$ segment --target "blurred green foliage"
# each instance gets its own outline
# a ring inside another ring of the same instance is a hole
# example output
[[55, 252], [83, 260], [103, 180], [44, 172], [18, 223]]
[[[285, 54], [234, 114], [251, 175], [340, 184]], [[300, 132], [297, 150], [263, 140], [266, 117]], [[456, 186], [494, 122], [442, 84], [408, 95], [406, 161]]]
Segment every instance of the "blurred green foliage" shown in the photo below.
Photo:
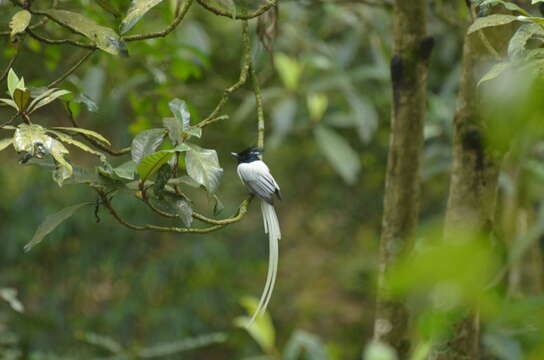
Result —
[[[0, 230], [0, 359], [84, 359], [88, 358], [241, 359], [395, 359], [387, 344], [373, 344], [362, 352], [372, 336], [378, 248], [391, 100], [388, 64], [391, 54], [391, 9], [346, 2], [280, 1], [279, 26], [273, 53], [268, 54], [255, 36], [255, 21], [251, 22], [252, 57], [261, 83], [266, 119], [266, 160], [282, 188], [284, 199], [278, 206], [284, 237], [281, 242], [278, 282], [267, 314], [253, 331], [244, 329], [241, 315], [254, 306], [247, 296], [258, 294], [264, 282], [267, 252], [261, 221], [253, 203], [247, 218], [219, 232], [202, 235], [136, 232], [120, 227], [103, 208], [96, 217], [91, 206], [85, 207], [27, 254], [22, 250], [40, 223], [48, 216], [74, 204], [96, 200], [96, 194], [83, 185], [65, 185], [59, 189], [44, 168], [19, 164], [12, 149], [0, 153]], [[542, 290], [511, 293], [505, 281], [509, 267], [525, 262], [527, 252], [537, 251], [544, 228], [541, 196], [543, 188], [541, 82], [519, 77], [505, 83], [499, 73], [484, 84], [484, 111], [489, 129], [487, 143], [495, 152], [508, 152], [514, 137], [516, 145], [500, 179], [501, 206], [515, 193], [529, 220], [525, 231], [513, 235], [498, 228], [494, 238], [467, 238], [459, 228], [458, 244], [441, 244], [441, 215], [446, 204], [453, 114], [458, 86], [462, 41], [467, 15], [463, 1], [431, 1], [430, 32], [437, 40], [429, 76], [429, 91], [422, 178], [421, 220], [424, 225], [417, 236], [415, 253], [393, 272], [390, 284], [397, 294], [407, 295], [414, 318], [412, 359], [424, 359], [432, 343], [443, 340], [451, 322], [467, 311], [481, 310], [485, 352], [499, 359], [541, 359], [544, 321]], [[129, 145], [138, 132], [163, 127], [163, 119], [173, 116], [169, 104], [175, 97], [184, 100], [193, 125], [212, 111], [226, 88], [238, 80], [242, 51], [240, 23], [194, 6], [177, 29], [164, 38], [128, 43], [128, 59], [98, 52], [60, 86], [72, 92], [71, 107], [82, 126], [105, 135], [118, 149]], [[229, 153], [253, 145], [256, 133], [255, 99], [249, 83], [233, 94], [222, 112], [231, 117], [208, 126], [201, 139], [190, 139], [204, 148], [216, 149], [224, 174], [217, 192], [225, 207], [221, 215], [233, 213], [246, 194], [238, 179]], [[33, 87], [44, 87], [62, 74], [87, 51], [67, 45], [46, 45], [28, 36], [13, 44], [8, 37], [1, 37], [1, 69], [21, 46], [13, 68]], [[101, 25], [118, 29], [130, 1], [60, 1], [60, 8], [83, 13]], [[161, 30], [175, 18], [176, 1], [163, 1], [142, 17], [127, 34]], [[136, 197], [125, 196], [114, 199], [119, 212], [135, 223], [160, 222]], [[71, 126], [61, 103], [57, 101], [33, 113], [33, 121], [44, 126]], [[239, 1], [206, 1], [228, 11], [256, 10], [258, 4]], [[214, 199], [188, 188], [195, 205], [213, 217]], [[6, 29], [17, 9], [0, 0], [0, 29]], [[97, 165], [91, 157], [74, 150], [70, 160], [84, 168]], [[64, 29], [46, 25], [47, 34], [55, 39], [70, 36]], [[0, 120], [9, 119], [9, 110], [1, 107]], [[124, 164], [128, 158], [110, 160], [115, 167]]]

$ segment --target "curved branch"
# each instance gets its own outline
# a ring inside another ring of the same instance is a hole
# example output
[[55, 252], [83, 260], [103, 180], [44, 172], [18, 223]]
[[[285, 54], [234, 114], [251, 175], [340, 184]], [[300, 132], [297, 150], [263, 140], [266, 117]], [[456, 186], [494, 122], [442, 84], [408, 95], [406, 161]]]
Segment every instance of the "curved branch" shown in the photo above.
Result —
[[231, 18], [237, 20], [247, 20], [255, 18], [263, 14], [272, 8], [277, 5], [277, 0], [269, 0], [269, 2], [253, 12], [248, 14], [242, 14], [238, 15], [230, 12], [215, 8], [207, 3], [205, 0], [196, 0], [200, 5], [207, 10], [217, 15]]
[[59, 84], [63, 81], [80, 67], [94, 52], [95, 50], [93, 49], [88, 52], [75, 64], [68, 70], [57, 79], [50, 83], [47, 87], [49, 89], [53, 88]]
[[49, 39], [42, 35], [35, 33], [32, 29], [28, 28], [26, 31], [31, 37], [41, 42], [51, 45], [62, 45], [66, 44], [83, 48], [94, 50], [98, 49], [97, 45], [86, 43], [80, 42], [75, 40], [67, 39]]
[[[85, 134], [78, 134], [85, 138], [92, 146], [113, 156], [122, 156], [130, 152], [132, 148], [128, 147], [118, 150], [113, 149], [101, 143], [92, 137]], [[68, 115], [70, 121], [74, 126], [79, 128], [81, 127], [73, 115], [72, 111], [69, 107], [69, 103], [65, 103], [65, 109]]]
[[251, 62], [251, 50], [248, 26], [248, 22], [244, 21], [242, 25], [243, 56], [242, 64], [239, 79], [237, 82], [223, 91], [223, 95], [213, 111], [203, 120], [199, 122], [196, 126], [201, 128], [220, 120], [224, 119], [224, 117], [217, 117], [217, 115], [228, 100], [231, 94], [242, 86], [246, 82]]
[[164, 37], [174, 30], [181, 22], [187, 13], [189, 9], [193, 2], [193, 0], [186, 0], [182, 7], [180, 9], [178, 14], [174, 20], [174, 22], [168, 26], [164, 31], [147, 34], [139, 34], [121, 37], [126, 41], [133, 41], [149, 39], [161, 37]]
[[257, 146], [260, 148], [264, 148], [264, 130], [265, 132], [264, 117], [263, 102], [258, 79], [253, 64], [251, 67], [251, 74], [252, 78], [257, 110], [258, 131], [257, 138]]
[[235, 216], [229, 219], [225, 219], [230, 222], [226, 222], [205, 228], [189, 228], [173, 227], [154, 225], [151, 224], [137, 225], [130, 223], [121, 217], [114, 208], [110, 200], [105, 192], [95, 187], [93, 187], [98, 194], [102, 202], [118, 223], [130, 229], [137, 231], [146, 231], [150, 230], [164, 232], [187, 233], [209, 233], [220, 229], [231, 223], [240, 221], [247, 213], [247, 208], [250, 200], [244, 200], [241, 204]]

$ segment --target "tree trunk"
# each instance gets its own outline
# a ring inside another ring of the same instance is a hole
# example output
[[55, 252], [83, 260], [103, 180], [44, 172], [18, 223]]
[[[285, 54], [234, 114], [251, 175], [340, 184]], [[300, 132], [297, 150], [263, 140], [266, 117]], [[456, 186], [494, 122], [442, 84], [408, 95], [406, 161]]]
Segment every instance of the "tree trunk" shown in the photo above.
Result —
[[[485, 150], [478, 106], [476, 68], [483, 55], [477, 51], [482, 49], [479, 36], [466, 36], [463, 51], [463, 65], [456, 112], [454, 119], [453, 160], [445, 224], [445, 241], [458, 241], [459, 230], [462, 229], [464, 239], [489, 233], [493, 227], [495, 210], [498, 175], [498, 170], [493, 160]], [[453, 334], [441, 348], [435, 352], [433, 359], [445, 360], [478, 359], [479, 341], [479, 321], [477, 313], [467, 314], [461, 321], [454, 325]]]
[[395, 0], [393, 14], [394, 20], [394, 56], [391, 62], [391, 76], [393, 88], [393, 104], [391, 120], [391, 134], [386, 177], [383, 220], [380, 250], [380, 261], [377, 310], [374, 328], [374, 339], [385, 342], [394, 347], [401, 358], [408, 357], [409, 347], [407, 332], [408, 322], [408, 313], [402, 300], [392, 300], [384, 280], [385, 275], [401, 254], [411, 249], [410, 238], [417, 223], [418, 211], [420, 162], [423, 137], [423, 127], [426, 109], [426, 91], [428, 62], [433, 46], [433, 39], [426, 36], [426, 10], [427, 2], [423, 0]]

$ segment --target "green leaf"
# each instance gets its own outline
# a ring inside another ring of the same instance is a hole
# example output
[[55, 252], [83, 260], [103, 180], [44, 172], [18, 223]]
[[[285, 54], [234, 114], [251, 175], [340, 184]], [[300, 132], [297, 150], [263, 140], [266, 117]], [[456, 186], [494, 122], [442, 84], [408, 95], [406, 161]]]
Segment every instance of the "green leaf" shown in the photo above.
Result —
[[169, 106], [170, 110], [178, 121], [180, 122], [183, 130], [189, 128], [190, 124], [190, 114], [188, 110], [186, 102], [177, 98], [169, 102]]
[[198, 127], [190, 127], [186, 129], [185, 128], [184, 134], [187, 134], [195, 137], [200, 138], [202, 134], [202, 128]]
[[11, 97], [13, 98], [13, 96], [14, 92], [18, 85], [20, 81], [15, 72], [10, 68], [9, 72], [8, 73], [7, 81], [8, 91]]
[[30, 105], [28, 109], [29, 114], [42, 107], [50, 103], [61, 96], [71, 93], [68, 90], [50, 89], [45, 92], [33, 100]]
[[516, 11], [525, 16], [529, 16], [531, 15], [527, 11], [515, 4], [514, 3], [501, 0], [487, 0], [478, 5], [480, 6], [484, 6], [492, 4], [499, 4], [503, 5], [506, 9], [512, 11]]
[[373, 341], [367, 346], [365, 350], [363, 360], [397, 360], [397, 355], [394, 349], [388, 344], [377, 341]]
[[477, 18], [474, 22], [469, 28], [467, 33], [471, 34], [475, 32], [489, 27], [493, 27], [508, 24], [515, 21], [523, 21], [520, 17], [510, 15], [498, 14], [495, 14], [484, 17]]
[[209, 193], [214, 193], [219, 185], [220, 178], [223, 173], [223, 169], [219, 165], [218, 157], [216, 151], [211, 149], [204, 149], [190, 143], [190, 151], [187, 152], [185, 160], [188, 175], [194, 180], [205, 187]]
[[163, 123], [164, 127], [168, 130], [168, 134], [171, 141], [173, 145], [177, 145], [181, 140], [182, 130], [182, 124], [175, 118], [170, 118], [163, 118]]
[[190, 177], [185, 175], [177, 178], [170, 179], [168, 183], [170, 185], [180, 185], [182, 184], [190, 186], [195, 188], [199, 188], [201, 185]]
[[316, 122], [321, 120], [328, 106], [328, 99], [326, 95], [321, 93], [314, 93], [307, 96], [307, 102], [308, 110], [310, 115], [310, 119]]
[[305, 352], [307, 354], [304, 358], [315, 360], [324, 360], [328, 359], [327, 353], [324, 345], [320, 339], [316, 336], [303, 330], [296, 330], [291, 337], [286, 345], [283, 360], [293, 360], [302, 359], [301, 355]]
[[99, 48], [104, 51], [114, 55], [128, 55], [126, 44], [122, 38], [113, 30], [110, 28], [99, 25], [95, 21], [84, 16], [78, 13], [64, 10], [49, 9], [39, 12], [45, 14], [54, 21], [61, 25], [66, 27], [90, 39]]
[[21, 10], [14, 15], [11, 19], [9, 25], [10, 31], [11, 29], [10, 35], [12, 38], [16, 35], [20, 33], [24, 32], [30, 23], [32, 15], [29, 11], [25, 10]]
[[532, 0], [531, 4], [534, 4], [532, 5], [542, 2], [544, 2], [544, 0]]
[[166, 164], [170, 158], [175, 154], [168, 151], [160, 151], [146, 156], [138, 163], [137, 167], [137, 171], [142, 181], [148, 180], [146, 179], [162, 167], [162, 165]]
[[213, 211], [214, 215], [217, 215], [223, 211], [224, 207], [223, 203], [217, 195], [213, 195], [214, 201], [214, 206]]
[[85, 105], [88, 111], [93, 112], [97, 112], [98, 110], [98, 106], [95, 101], [85, 94], [81, 93], [71, 100], [76, 103], [80, 103]]
[[130, 160], [115, 168], [113, 168], [113, 171], [118, 177], [129, 180], [133, 180], [135, 175], [136, 169], [136, 164], [134, 161]]
[[479, 81], [477, 85], [479, 86], [483, 83], [487, 81], [489, 81], [498, 77], [502, 74], [508, 69], [510, 68], [511, 64], [507, 62], [502, 62], [504, 63], [499, 63], [494, 65]]
[[16, 151], [19, 152], [25, 152], [29, 153], [34, 154], [35, 146], [39, 144], [50, 150], [52, 142], [52, 138], [46, 135], [45, 128], [38, 125], [32, 124], [34, 125], [20, 124], [14, 134], [14, 140], [13, 144]]
[[137, 171], [141, 179], [144, 181], [155, 172], [163, 165], [168, 162], [173, 155], [177, 152], [189, 151], [191, 149], [185, 144], [179, 144], [175, 149], [162, 150], [158, 152], [153, 153], [144, 157], [137, 166]]
[[[254, 322], [251, 326], [247, 326], [250, 321], [250, 317], [246, 316], [238, 317], [233, 321], [235, 325], [246, 330], [249, 334], [259, 345], [263, 351], [268, 354], [273, 354], [275, 347], [275, 332], [271, 317], [268, 312], [264, 312], [260, 316], [256, 318]], [[246, 297], [241, 300], [242, 306], [247, 310], [248, 314], [253, 314], [256, 310], [259, 302], [255, 299], [250, 297]]]
[[512, 58], [522, 54], [525, 50], [527, 43], [531, 38], [537, 34], [544, 35], [544, 29], [538, 24], [530, 23], [532, 24], [524, 24], [519, 27], [515, 33], [511, 38], [509, 42], [508, 49], [508, 56]]
[[0, 98], [0, 102], [4, 103], [18, 111], [18, 108], [16, 104], [13, 100], [10, 99]]
[[134, 162], [138, 164], [144, 157], [154, 153], [163, 141], [166, 134], [165, 129], [151, 129], [140, 132], [133, 140], [131, 147], [131, 155]]
[[20, 112], [25, 112], [26, 109], [30, 101], [30, 90], [27, 89], [23, 90], [18, 88], [14, 90], [13, 98]]
[[123, 34], [129, 31], [149, 10], [161, 2], [163, 0], [133, 0], [131, 6], [128, 11], [127, 15], [121, 23], [120, 28], [120, 33]]
[[84, 151], [97, 156], [101, 158], [101, 159], [105, 159], [105, 155], [101, 152], [97, 151], [83, 143], [74, 139], [70, 136], [61, 132], [49, 129], [46, 129], [46, 131], [57, 136], [59, 140], [63, 142], [77, 147]]
[[324, 126], [318, 126], [315, 130], [314, 134], [318, 145], [329, 162], [342, 177], [346, 183], [353, 184], [356, 182], [360, 169], [360, 161], [358, 155], [351, 147], [347, 141], [332, 130]]
[[30, 242], [24, 246], [24, 250], [27, 252], [37, 245], [49, 234], [53, 231], [63, 222], [75, 214], [79, 210], [85, 206], [92, 205], [92, 202], [86, 202], [80, 204], [74, 205], [66, 208], [54, 214], [47, 217], [46, 218], [43, 223], [39, 226]]
[[156, 197], [160, 199], [163, 197], [164, 189], [168, 182], [168, 181], [172, 176], [172, 168], [169, 164], [165, 163], [159, 169], [155, 181], [152, 188], [154, 193]]
[[22, 303], [18, 300], [17, 295], [17, 290], [12, 288], [0, 288], [0, 299], [2, 299], [7, 302], [14, 311], [21, 313], [24, 311], [24, 307]]
[[93, 137], [98, 140], [108, 145], [112, 145], [111, 144], [105, 137], [98, 133], [94, 131], [82, 128], [66, 127], [52, 127], [52, 129], [64, 131], [74, 132], [84, 134]]
[[193, 220], [193, 209], [191, 205], [185, 199], [177, 198], [172, 196], [168, 196], [167, 199], [169, 206], [181, 220], [185, 227], [191, 227]]
[[13, 143], [13, 138], [8, 138], [0, 140], [0, 151], [4, 150], [5, 149], [10, 145]]
[[278, 72], [282, 80], [285, 87], [290, 90], [294, 90], [298, 88], [303, 69], [302, 65], [294, 59], [284, 54], [280, 53], [275, 56], [275, 65]]

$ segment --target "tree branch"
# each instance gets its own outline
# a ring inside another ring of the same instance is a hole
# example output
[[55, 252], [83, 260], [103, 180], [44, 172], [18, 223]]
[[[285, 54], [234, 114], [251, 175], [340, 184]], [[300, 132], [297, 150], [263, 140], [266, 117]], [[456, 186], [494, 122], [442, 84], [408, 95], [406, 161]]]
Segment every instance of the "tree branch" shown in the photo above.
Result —
[[202, 7], [215, 14], [221, 16], [228, 17], [232, 19], [239, 20], [247, 20], [252, 19], [259, 16], [263, 14], [272, 8], [277, 5], [277, 0], [269, 0], [269, 2], [253, 12], [248, 14], [242, 14], [238, 15], [230, 12], [215, 8], [207, 3], [205, 0], [196, 0]]
[[252, 78], [257, 110], [257, 119], [258, 123], [257, 130], [257, 146], [262, 149], [264, 146], [264, 134], [265, 130], [264, 117], [263, 103], [260, 88], [259, 82], [253, 65], [251, 65], [251, 74]]
[[67, 39], [51, 39], [39, 34], [35, 33], [32, 29], [28, 28], [26, 31], [30, 36], [39, 41], [51, 45], [62, 45], [66, 44], [83, 48], [88, 49], [95, 50], [99, 48], [96, 45], [87, 43], [80, 42], [75, 40]]
[[217, 115], [228, 100], [231, 94], [242, 86], [246, 82], [250, 66], [251, 58], [251, 49], [248, 26], [248, 22], [244, 21], [242, 25], [243, 57], [239, 80], [234, 84], [224, 90], [223, 95], [218, 103], [215, 108], [210, 115], [196, 125], [196, 126], [201, 128], [213, 123], [222, 119], [221, 117], [217, 117]]
[[50, 89], [55, 87], [62, 82], [69, 76], [79, 68], [94, 52], [95, 50], [93, 49], [88, 52], [80, 59], [68, 70], [57, 79], [50, 83], [46, 88]]
[[[101, 143], [92, 137], [85, 134], [78, 134], [85, 138], [92, 146], [113, 156], [122, 156], [130, 152], [132, 148], [128, 147], [118, 150], [113, 149]], [[69, 119], [74, 126], [79, 128], [81, 127], [73, 115], [72, 111], [69, 107], [69, 103], [65, 103], [65, 109], [68, 115]]]
[[132, 230], [139, 231], [148, 231], [148, 230], [164, 232], [187, 233], [209, 233], [220, 229], [229, 224], [240, 221], [247, 213], [247, 208], [251, 199], [244, 200], [241, 204], [236, 214], [232, 217], [214, 225], [206, 228], [186, 228], [162, 226], [149, 224], [141, 225], [137, 225], [130, 223], [121, 217], [112, 205], [110, 200], [105, 192], [99, 188], [93, 187], [104, 205], [117, 222], [126, 227]]
[[142, 40], [156, 38], [160, 37], [164, 37], [174, 30], [181, 22], [187, 13], [189, 9], [193, 2], [193, 0], [186, 0], [175, 19], [173, 23], [168, 26], [165, 30], [158, 32], [147, 34], [141, 34], [126, 36], [123, 37], [123, 40], [128, 41], [126, 42], [133, 41]]

